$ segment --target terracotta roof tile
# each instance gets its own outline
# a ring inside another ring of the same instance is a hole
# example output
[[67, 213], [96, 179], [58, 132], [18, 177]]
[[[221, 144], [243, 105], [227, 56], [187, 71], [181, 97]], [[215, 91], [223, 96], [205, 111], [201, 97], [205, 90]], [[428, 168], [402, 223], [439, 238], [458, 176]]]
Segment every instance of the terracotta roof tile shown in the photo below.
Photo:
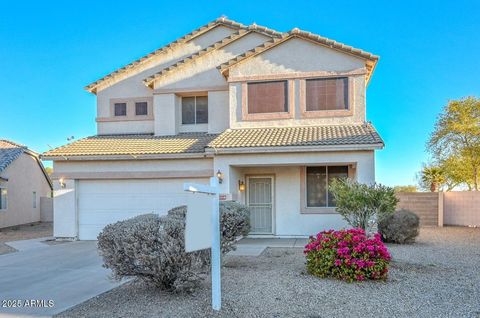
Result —
[[368, 123], [364, 125], [323, 126], [299, 127], [263, 128], [239, 129], [232, 129], [226, 131], [209, 143], [208, 147], [217, 148], [233, 148], [256, 147], [283, 147], [306, 146], [324, 146], [347, 145], [364, 145], [379, 144], [383, 145], [383, 141], [372, 125]]
[[43, 158], [50, 157], [63, 157], [88, 156], [98, 156], [131, 155], [131, 156], [142, 155], [174, 154], [195, 153], [203, 153], [207, 144], [218, 135], [208, 134], [195, 134], [181, 134], [173, 136], [135, 135], [111, 135], [95, 136], [84, 138], [67, 145], [56, 148], [47, 152], [42, 155]]

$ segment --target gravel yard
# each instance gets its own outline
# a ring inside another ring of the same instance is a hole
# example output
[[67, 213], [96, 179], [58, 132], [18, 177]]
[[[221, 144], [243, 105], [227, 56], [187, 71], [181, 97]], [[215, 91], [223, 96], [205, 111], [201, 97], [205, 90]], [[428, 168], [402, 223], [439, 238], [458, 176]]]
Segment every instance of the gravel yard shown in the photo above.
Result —
[[194, 295], [173, 295], [160, 291], [136, 281], [126, 284], [77, 306], [57, 317], [269, 317], [386, 317], [480, 317], [480, 229], [447, 227], [443, 228], [423, 228], [416, 245], [387, 245], [393, 257], [388, 282], [347, 283], [330, 279], [319, 279], [305, 273], [302, 248], [269, 248], [260, 257], [226, 256], [222, 272], [223, 296], [223, 307], [221, 313], [213, 313], [210, 307], [210, 291], [208, 279]]
[[4, 244], [6, 242], [39, 238], [52, 236], [53, 232], [53, 228], [52, 223], [34, 223], [32, 224], [22, 225], [1, 229], [0, 230], [0, 255], [16, 251], [16, 250], [11, 247]]

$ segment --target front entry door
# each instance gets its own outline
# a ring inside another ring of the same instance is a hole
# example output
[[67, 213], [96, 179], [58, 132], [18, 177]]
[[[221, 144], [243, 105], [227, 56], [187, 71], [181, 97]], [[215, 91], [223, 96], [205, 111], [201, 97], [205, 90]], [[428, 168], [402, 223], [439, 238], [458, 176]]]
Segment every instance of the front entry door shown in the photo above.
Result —
[[250, 208], [250, 212], [251, 234], [273, 234], [273, 177], [265, 176], [257, 177], [248, 177], [247, 194], [247, 203]]

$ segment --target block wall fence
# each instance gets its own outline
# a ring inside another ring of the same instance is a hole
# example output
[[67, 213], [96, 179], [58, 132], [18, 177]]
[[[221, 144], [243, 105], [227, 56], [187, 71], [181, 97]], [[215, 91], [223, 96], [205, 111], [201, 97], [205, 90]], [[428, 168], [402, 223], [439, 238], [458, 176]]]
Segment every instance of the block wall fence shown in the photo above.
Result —
[[450, 225], [465, 226], [480, 227], [480, 192], [471, 191], [451, 192], [405, 192], [397, 193], [397, 198], [400, 200], [396, 208], [401, 209], [401, 208], [410, 210], [415, 213], [420, 217], [420, 226], [437, 226]]

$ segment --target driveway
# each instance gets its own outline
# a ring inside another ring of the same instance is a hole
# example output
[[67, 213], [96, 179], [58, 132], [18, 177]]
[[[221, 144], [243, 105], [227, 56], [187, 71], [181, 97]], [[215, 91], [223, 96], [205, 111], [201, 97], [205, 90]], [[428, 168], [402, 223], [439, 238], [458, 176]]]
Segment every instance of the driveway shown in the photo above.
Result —
[[[112, 282], [109, 278], [110, 271], [102, 267], [102, 260], [97, 253], [96, 242], [92, 241], [77, 241], [29, 249], [0, 256], [0, 317], [49, 317], [120, 285], [122, 283]], [[12, 307], [16, 303], [20, 303], [18, 307]]]

